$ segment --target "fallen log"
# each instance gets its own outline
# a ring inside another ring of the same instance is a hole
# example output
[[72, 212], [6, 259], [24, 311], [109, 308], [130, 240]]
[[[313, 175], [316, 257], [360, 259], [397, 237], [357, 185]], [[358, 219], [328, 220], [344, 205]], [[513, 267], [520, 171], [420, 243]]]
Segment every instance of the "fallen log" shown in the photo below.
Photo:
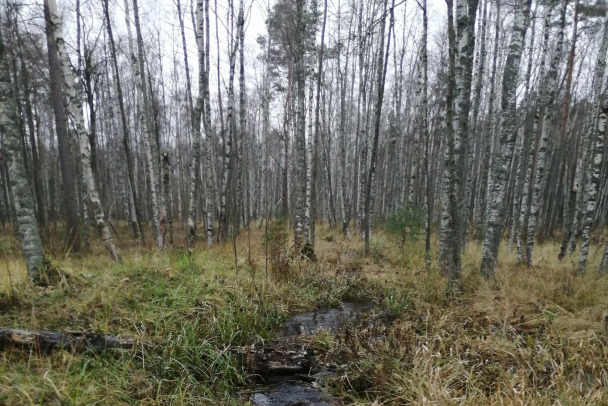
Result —
[[29, 330], [6, 328], [0, 328], [0, 350], [13, 347], [19, 348], [32, 349], [42, 352], [47, 352], [58, 349], [69, 350], [77, 352], [90, 351], [99, 352], [109, 349], [132, 349], [135, 341], [131, 338], [123, 338], [104, 335], [93, 332], [46, 331], [42, 330]]

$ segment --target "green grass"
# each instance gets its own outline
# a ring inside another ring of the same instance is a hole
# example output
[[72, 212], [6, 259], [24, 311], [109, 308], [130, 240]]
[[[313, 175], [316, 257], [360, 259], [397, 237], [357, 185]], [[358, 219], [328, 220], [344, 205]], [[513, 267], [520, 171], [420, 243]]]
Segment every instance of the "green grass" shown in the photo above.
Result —
[[[329, 382], [329, 391], [353, 404], [404, 404], [479, 405], [486, 404], [591, 405], [608, 403], [608, 340], [603, 318], [608, 314], [608, 282], [591, 272], [582, 278], [573, 278], [574, 260], [558, 263], [555, 243], [537, 247], [539, 265], [529, 268], [516, 266], [512, 254], [502, 251], [496, 281], [486, 282], [477, 276], [480, 248], [471, 244], [463, 259], [464, 293], [456, 298], [446, 297], [446, 281], [435, 268], [427, 274], [422, 241], [408, 240], [405, 249], [395, 237], [376, 232], [373, 256], [363, 257], [361, 240], [346, 241], [339, 233], [319, 225], [316, 252], [319, 263], [290, 259], [288, 277], [265, 281], [263, 234], [253, 229], [251, 245], [245, 234], [237, 239], [237, 274], [230, 244], [196, 249], [192, 254], [176, 251], [163, 252], [122, 244], [123, 265], [112, 264], [96, 244], [86, 256], [52, 254], [52, 263], [59, 271], [47, 288], [24, 283], [23, 264], [14, 249], [5, 256], [0, 276], [0, 326], [33, 329], [93, 330], [104, 334], [134, 337], [137, 342], [135, 350], [77, 354], [66, 350], [48, 354], [12, 349], [0, 350], [0, 404], [125, 405], [240, 405], [246, 403], [240, 394], [253, 384], [229, 353], [230, 347], [269, 343], [275, 336], [273, 329], [291, 314], [359, 297], [373, 297], [376, 305], [370, 316], [358, 318], [341, 333], [324, 332], [304, 340], [327, 362], [344, 366], [344, 375]], [[14, 247], [15, 243], [3, 237], [2, 243]]]

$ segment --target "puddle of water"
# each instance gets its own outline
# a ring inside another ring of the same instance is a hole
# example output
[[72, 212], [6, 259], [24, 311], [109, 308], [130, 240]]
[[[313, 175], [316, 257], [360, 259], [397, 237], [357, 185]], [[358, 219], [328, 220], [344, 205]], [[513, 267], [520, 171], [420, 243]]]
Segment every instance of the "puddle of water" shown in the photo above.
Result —
[[301, 335], [315, 335], [320, 329], [329, 330], [338, 330], [343, 327], [349, 318], [366, 312], [372, 309], [373, 303], [369, 300], [360, 300], [362, 301], [352, 303], [348, 302], [342, 303], [338, 308], [325, 308], [310, 312], [300, 314], [295, 316], [283, 325], [283, 335], [287, 337]]
[[[249, 400], [254, 406], [332, 406], [341, 404], [339, 400], [325, 393], [320, 389], [316, 389], [304, 382], [315, 382], [316, 386], [323, 385], [324, 379], [336, 376], [336, 371], [323, 367], [313, 375], [303, 374], [299, 372], [278, 374], [273, 370], [263, 376], [264, 381], [277, 384], [266, 386], [267, 392], [253, 394]], [[369, 311], [373, 308], [373, 302], [368, 299], [361, 299], [356, 302], [346, 302], [335, 308], [326, 308], [296, 315], [283, 325], [282, 334], [283, 338], [317, 334], [320, 329], [332, 331], [340, 330], [352, 318]], [[267, 357], [272, 362], [272, 356]], [[304, 357], [310, 363], [311, 359]]]
[[250, 401], [254, 406], [332, 406], [340, 404], [337, 400], [329, 395], [299, 382], [283, 382], [272, 388], [267, 394], [257, 393], [251, 396]]

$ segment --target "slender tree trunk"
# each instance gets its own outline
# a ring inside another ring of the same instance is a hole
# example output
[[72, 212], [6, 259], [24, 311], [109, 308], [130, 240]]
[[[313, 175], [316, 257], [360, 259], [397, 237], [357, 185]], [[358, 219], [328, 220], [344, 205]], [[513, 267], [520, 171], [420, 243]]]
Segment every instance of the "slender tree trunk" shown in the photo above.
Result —
[[458, 193], [458, 162], [456, 158], [457, 149], [454, 125], [455, 119], [454, 110], [455, 82], [456, 78], [455, 71], [456, 47], [455, 32], [453, 18], [453, 0], [446, 0], [448, 8], [448, 84], [446, 104], [446, 159], [445, 163], [446, 171], [445, 186], [447, 197], [442, 217], [445, 251], [440, 261], [444, 272], [448, 277], [450, 289], [457, 288], [461, 278], [461, 254], [460, 245]]
[[559, 0], [563, 2], [563, 7], [561, 13], [561, 18], [556, 47], [547, 76], [546, 91], [546, 96], [544, 106], [544, 114], [543, 123], [536, 164], [536, 169], [534, 177], [534, 185], [530, 203], [530, 215], [528, 221], [526, 247], [526, 263], [532, 266], [534, 247], [541, 202], [543, 194], [545, 181], [545, 174], [547, 162], [547, 151], [549, 143], [551, 126], [554, 113], [554, 102], [557, 92], [557, 81], [558, 67], [561, 57], [563, 46], [566, 21], [566, 13], [568, 0]]
[[[30, 144], [30, 148], [32, 152], [32, 173], [36, 202], [36, 213], [39, 226], [45, 228], [47, 219], [45, 215], [44, 190], [42, 182], [43, 180], [43, 170], [39, 156], [36, 138], [36, 131], [34, 121], [34, 117], [32, 105], [29, 75], [28, 69], [26, 67], [24, 60], [22, 47], [20, 45], [19, 50], [19, 55], [21, 68], [20, 73], [20, 79], [23, 85], [25, 110], [27, 121]], [[16, 35], [21, 35], [15, 25]]]
[[127, 169], [131, 194], [130, 199], [132, 199], [135, 212], [136, 223], [134, 224], [135, 234], [137, 240], [137, 230], [141, 236], [141, 240], [144, 241], [143, 214], [141, 213], [140, 204], [137, 196], [133, 158], [130, 143], [130, 132], [128, 119], [126, 113], [124, 102], [124, 98], [120, 76], [120, 72], [118, 64], [115, 45], [110, 17], [109, 15], [108, 0], [104, 0], [104, 13], [106, 21], [106, 26], [110, 47], [113, 73], [116, 83], [117, 97], [119, 105], [123, 136], [123, 145], [125, 152]]
[[56, 44], [59, 64], [63, 72], [64, 86], [69, 103], [69, 108], [79, 141], [82, 170], [88, 196], [93, 208], [98, 231], [105, 247], [111, 259], [116, 262], [120, 262], [120, 256], [118, 251], [113, 242], [111, 234], [107, 225], [104, 210], [101, 202], [92, 168], [91, 159], [91, 149], [90, 140], [85, 128], [84, 118], [82, 108], [82, 101], [78, 94], [76, 87], [77, 85], [72, 71], [61, 30], [61, 23], [58, 16], [55, 0], [48, 0], [48, 7]]
[[[321, 32], [321, 39], [318, 60], [316, 84], [315, 119], [313, 150], [311, 164], [310, 201], [311, 205], [310, 210], [310, 220], [309, 228], [310, 242], [314, 247], [315, 237], [315, 222], [317, 214], [316, 195], [316, 187], [318, 152], [319, 134], [321, 130], [320, 115], [320, 99], [323, 70], [323, 64], [325, 41], [325, 33], [327, 17], [327, 0], [324, 0], [323, 17]], [[329, 189], [331, 193], [331, 183]]]
[[[231, 163], [232, 152], [233, 143], [236, 137], [236, 120], [234, 116], [234, 80], [236, 65], [236, 56], [238, 51], [239, 45], [238, 41], [234, 39], [232, 31], [232, 24], [229, 24], [230, 30], [228, 34], [230, 36], [229, 40], [231, 44], [229, 51], [228, 103], [227, 106], [226, 125], [228, 129], [228, 134], [224, 136], [224, 145], [223, 170], [220, 202], [220, 208], [218, 234], [218, 239], [221, 243], [227, 241], [228, 237], [229, 220], [228, 211], [228, 198], [229, 184], [233, 177], [233, 169]], [[231, 9], [229, 12], [231, 18], [229, 19], [233, 20], [234, 11]], [[237, 202], [234, 198], [232, 203]]]
[[370, 165], [367, 176], [365, 193], [364, 208], [364, 222], [363, 226], [365, 246], [365, 253], [368, 254], [370, 250], [370, 240], [372, 205], [372, 188], [378, 157], [378, 148], [385, 83], [390, 47], [391, 32], [394, 24], [394, 0], [390, 10], [390, 21], [387, 39], [386, 51], [384, 51], [385, 34], [386, 26], [386, 17], [388, 0], [383, 1], [383, 10], [380, 23], [380, 41], [378, 51], [377, 74], [376, 85], [377, 83], [377, 94], [375, 102], [374, 117], [374, 136], [372, 148]]
[[130, 33], [130, 21], [128, 5], [128, 0], [125, 0], [125, 9], [127, 22], [131, 63], [134, 71], [137, 90], [137, 95], [139, 110], [143, 115], [143, 119], [139, 122], [143, 122], [145, 129], [144, 142], [145, 146], [146, 166], [150, 192], [150, 197], [153, 231], [156, 237], [158, 248], [162, 248], [164, 244], [160, 227], [159, 208], [160, 210], [159, 197], [157, 191], [157, 176], [155, 160], [155, 147], [156, 141], [155, 136], [154, 125], [152, 117], [152, 109], [145, 72], [144, 57], [144, 47], [139, 20], [139, 13], [138, 0], [133, 0], [134, 20], [136, 31], [137, 55], [131, 42], [133, 42]]
[[[605, 58], [608, 47], [608, 11], [604, 22], [604, 31], [600, 48], [597, 58], [594, 75], [594, 95], [596, 103], [602, 103], [597, 112], [596, 122], [587, 138], [589, 139], [589, 146], [588, 151], [583, 151], [583, 154], [590, 154], [586, 158], [590, 163], [589, 173], [586, 178], [586, 185], [583, 189], [585, 194], [584, 200], [586, 203], [583, 220], [583, 225], [581, 237], [581, 247], [577, 270], [577, 274], [583, 274], [586, 269], [592, 226], [594, 221], [593, 217], [597, 208], [601, 173], [603, 159], [605, 139], [606, 123], [608, 111], [608, 100], [601, 96], [601, 85], [605, 70], [606, 64]], [[606, 274], [607, 256], [605, 252], [600, 267], [600, 274]]]
[[306, 80], [305, 41], [306, 23], [305, 19], [306, 5], [306, 0], [296, 0], [296, 37], [294, 47], [296, 91], [296, 128], [295, 145], [296, 165], [295, 169], [297, 181], [295, 187], [295, 198], [296, 202], [295, 213], [294, 242], [295, 251], [300, 252], [304, 241], [306, 202], [306, 182], [302, 181], [306, 175], [306, 149], [305, 128], [306, 116], [305, 107]]
[[575, 249], [577, 235], [580, 231], [580, 226], [583, 221], [584, 204], [587, 194], [585, 193], [587, 170], [590, 159], [590, 152], [592, 136], [594, 132], [597, 121], [598, 111], [602, 89], [602, 79], [604, 76], [606, 65], [605, 59], [608, 48], [608, 11], [604, 18], [604, 28], [596, 62], [593, 80], [593, 100], [596, 105], [592, 109], [591, 118], [587, 124], [589, 128], [584, 130], [581, 151], [577, 164], [575, 172], [571, 195], [571, 200], [576, 199], [572, 204], [576, 206], [572, 222], [572, 230], [569, 234], [568, 248], [568, 252], [571, 256]]
[[199, 94], [196, 101], [196, 105], [194, 105], [192, 98], [189, 67], [186, 48], [185, 33], [180, 1], [178, 0], [177, 5], [179, 17], [182, 40], [182, 47], [186, 72], [187, 95], [193, 133], [192, 146], [192, 157], [190, 165], [190, 188], [188, 208], [188, 221], [187, 219], [188, 231], [187, 242], [189, 249], [194, 246], [196, 239], [196, 219], [198, 195], [199, 176], [201, 145], [201, 118], [204, 100], [203, 98], [205, 77], [207, 73], [205, 65], [204, 26], [203, 1], [199, 0], [197, 4], [196, 15], [196, 36], [198, 52], [199, 72]]
[[529, 24], [529, 19], [531, 0], [521, 0], [518, 5], [502, 81], [501, 119], [502, 123], [498, 149], [499, 153], [491, 170], [491, 183], [492, 187], [489, 191], [488, 198], [486, 228], [481, 265], [481, 273], [486, 278], [493, 277], [496, 264], [505, 214], [506, 189], [507, 189], [514, 146], [517, 137], [516, 118], [518, 71], [525, 40], [526, 31]]
[[[203, 121], [206, 140], [205, 156], [206, 160], [206, 197], [205, 206], [206, 240], [209, 247], [213, 245], [215, 229], [214, 226], [214, 199], [216, 195], [214, 157], [212, 147], [212, 141], [210, 95], [209, 75], [210, 69], [210, 29], [209, 6], [209, 0], [205, 0], [204, 6], [205, 24], [205, 45], [204, 70], [205, 74], [200, 77], [203, 83], [203, 103], [204, 107], [203, 114]], [[199, 32], [203, 31], [202, 24], [202, 20], [199, 20], [200, 25]], [[221, 94], [217, 96], [220, 98], [219, 107], [221, 111]], [[203, 70], [201, 65], [199, 71]]]
[[67, 237], [72, 251], [80, 251], [80, 241], [78, 221], [78, 212], [76, 208], [77, 198], [75, 194], [74, 175], [69, 149], [69, 141], [67, 123], [67, 118], [64, 105], [63, 94], [63, 82], [61, 70], [57, 54], [56, 41], [54, 36], [53, 25], [49, 11], [49, 1], [45, 0], [44, 7], [49, 65], [50, 83], [50, 96], [55, 118], [55, 127], [58, 144], [59, 159], [62, 183], [62, 193], [63, 195], [62, 204], [67, 222]]
[[44, 260], [44, 254], [35, 215], [33, 197], [28, 182], [21, 145], [21, 136], [17, 121], [16, 101], [11, 82], [7, 48], [0, 29], [0, 130], [3, 135], [3, 148], [6, 155], [10, 177], [10, 187], [12, 191], [15, 210], [15, 214], [21, 245], [22, 254], [25, 260], [28, 278], [33, 281], [37, 281], [40, 275], [40, 271]]
[[238, 28], [237, 34], [239, 45], [239, 125], [236, 170], [237, 168], [237, 179], [236, 212], [235, 223], [236, 227], [235, 236], [239, 233], [239, 226], [242, 219], [245, 228], [249, 227], [248, 220], [248, 215], [245, 215], [247, 204], [245, 205], [243, 180], [246, 172], [246, 162], [243, 162], [243, 152], [247, 147], [245, 144], [247, 140], [246, 97], [245, 70], [244, 42], [245, 30], [244, 5], [243, 0], [239, 1], [239, 11], [237, 23]]
[[[561, 159], [560, 167], [565, 167], [568, 160], [567, 153], [568, 148], [565, 148], [566, 133], [567, 131], [573, 75], [575, 54], [578, 37], [579, 5], [579, 0], [576, 0], [572, 39], [568, 62], [566, 88], [564, 97], [560, 130], [560, 146], [557, 157]], [[568, 197], [564, 199], [563, 233], [562, 242], [558, 258], [560, 261], [565, 257], [569, 241], [573, 231], [572, 227], [575, 211], [576, 193], [571, 181], [569, 186], [570, 192]]]
[[[346, 52], [347, 58], [343, 71], [341, 67], [341, 53], [338, 54], [337, 59], [339, 77], [340, 97], [339, 143], [340, 147], [340, 188], [339, 192], [341, 197], [340, 202], [340, 209], [342, 224], [342, 231], [344, 236], [349, 240], [351, 239], [349, 211], [350, 202], [348, 198], [347, 179], [346, 167], [347, 153], [346, 115], [346, 104], [347, 84], [349, 55], [348, 51]], [[338, 31], [341, 38], [341, 3], [339, 3], [338, 18]], [[350, 38], [349, 36], [347, 50], [350, 50]]]

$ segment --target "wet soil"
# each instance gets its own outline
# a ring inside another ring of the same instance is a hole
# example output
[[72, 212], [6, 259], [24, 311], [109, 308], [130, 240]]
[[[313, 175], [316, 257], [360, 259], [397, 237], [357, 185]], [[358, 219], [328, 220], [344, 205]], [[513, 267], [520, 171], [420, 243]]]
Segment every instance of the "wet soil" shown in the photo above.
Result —
[[258, 393], [253, 394], [249, 400], [254, 406], [330, 406], [343, 404], [338, 399], [324, 392], [322, 388], [326, 379], [339, 376], [337, 372], [330, 364], [320, 365], [317, 361], [313, 349], [298, 347], [292, 342], [300, 336], [314, 336], [321, 330], [337, 332], [358, 316], [370, 311], [373, 307], [373, 303], [369, 298], [350, 302], [345, 302], [334, 308], [324, 308], [296, 315], [282, 325], [281, 330], [282, 335], [277, 346], [272, 348], [267, 348], [256, 352], [253, 357], [257, 376], [264, 382], [263, 386], [258, 387]]

